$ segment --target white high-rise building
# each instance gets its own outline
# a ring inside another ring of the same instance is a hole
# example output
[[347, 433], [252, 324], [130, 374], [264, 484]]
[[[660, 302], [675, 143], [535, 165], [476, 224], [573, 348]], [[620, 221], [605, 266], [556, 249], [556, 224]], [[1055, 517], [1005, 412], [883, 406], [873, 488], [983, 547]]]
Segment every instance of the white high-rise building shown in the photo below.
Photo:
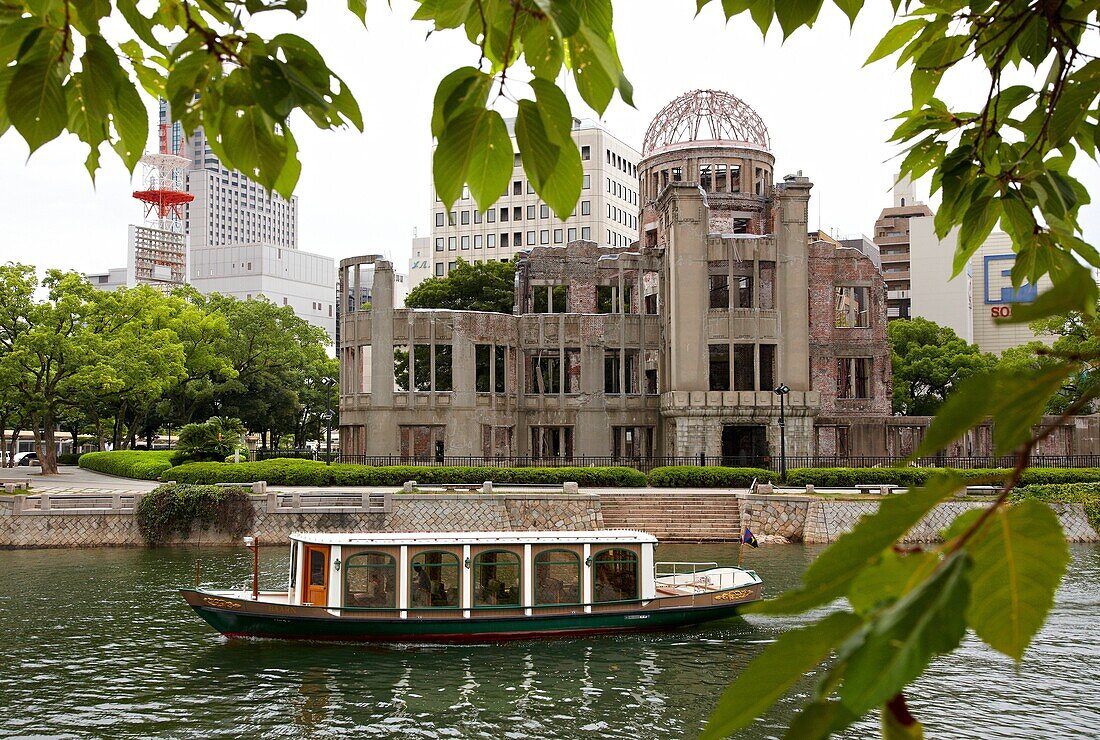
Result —
[[[580, 149], [583, 173], [583, 187], [575, 211], [565, 220], [558, 219], [546, 203], [537, 197], [516, 152], [512, 178], [505, 193], [485, 213], [481, 213], [466, 187], [448, 214], [432, 187], [431, 276], [442, 277], [448, 273], [459, 257], [469, 262], [508, 261], [518, 252], [538, 246], [561, 245], [578, 240], [588, 240], [606, 246], [627, 246], [637, 239], [638, 186], [637, 171], [639, 152], [616, 137], [600, 124], [589, 120], [573, 119], [573, 136]], [[423, 273], [409, 266], [414, 288]], [[514, 133], [514, 118], [506, 121], [517, 152]]]
[[197, 249], [191, 252], [191, 284], [203, 294], [219, 293], [243, 300], [258, 299], [261, 295], [276, 305], [290, 306], [299, 317], [326, 330], [330, 338], [336, 339], [336, 272], [333, 258], [293, 249], [286, 249], [264, 243], [254, 243]]
[[187, 192], [195, 197], [186, 207], [183, 226], [190, 239], [190, 282], [202, 293], [216, 292], [244, 299], [264, 297], [277, 305], [291, 306], [298, 316], [326, 330], [331, 339], [336, 336], [336, 277], [333, 257], [298, 250], [297, 198], [286, 199], [268, 191], [241, 172], [227, 169], [214, 153], [201, 126], [185, 141], [180, 123], [173, 120], [166, 101], [160, 100], [160, 151], [184, 156], [190, 161], [187, 170]]
[[187, 169], [187, 189], [195, 199], [185, 207], [184, 225], [192, 249], [235, 244], [262, 243], [285, 249], [298, 249], [297, 212], [297, 197], [287, 200], [275, 193], [271, 193], [241, 172], [227, 169], [210, 148], [204, 129], [200, 127], [184, 142], [181, 124], [173, 120], [167, 101], [162, 99], [159, 104], [160, 148], [162, 152], [184, 156], [191, 161]]

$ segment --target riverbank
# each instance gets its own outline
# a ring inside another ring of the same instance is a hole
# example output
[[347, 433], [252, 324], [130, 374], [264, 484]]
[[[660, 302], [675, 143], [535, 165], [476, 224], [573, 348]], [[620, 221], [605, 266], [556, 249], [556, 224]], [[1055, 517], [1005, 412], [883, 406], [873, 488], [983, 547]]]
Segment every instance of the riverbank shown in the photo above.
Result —
[[[249, 497], [253, 508], [253, 533], [266, 543], [283, 544], [292, 531], [322, 532], [578, 530], [608, 528], [638, 529], [652, 533], [663, 542], [737, 542], [746, 526], [762, 541], [829, 544], [854, 527], [861, 516], [877, 511], [881, 499], [784, 494], [758, 495], [743, 491], [644, 489], [599, 490], [574, 494], [550, 493], [405, 493], [369, 488], [344, 490], [295, 488], [275, 490]], [[144, 546], [134, 511], [145, 490], [101, 489], [90, 494], [43, 491], [29, 495], [0, 496], [0, 549]], [[988, 505], [988, 501], [956, 500], [939, 504], [910, 531], [903, 541], [911, 543], [934, 542], [955, 517], [969, 509]], [[1082, 503], [1051, 503], [1070, 542], [1100, 542], [1100, 535], [1090, 524]], [[216, 529], [194, 529], [185, 537], [172, 538], [166, 544], [211, 546], [236, 544], [236, 537]]]

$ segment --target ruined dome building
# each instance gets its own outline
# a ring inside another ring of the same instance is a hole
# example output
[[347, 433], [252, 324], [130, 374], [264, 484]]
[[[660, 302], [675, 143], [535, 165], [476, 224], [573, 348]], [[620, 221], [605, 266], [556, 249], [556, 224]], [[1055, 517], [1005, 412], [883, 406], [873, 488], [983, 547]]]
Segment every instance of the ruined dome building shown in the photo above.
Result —
[[647, 130], [638, 167], [640, 239], [629, 247], [603, 247], [589, 241], [533, 248], [518, 259], [514, 314], [395, 308], [385, 278], [393, 266], [376, 256], [342, 261], [341, 284], [353, 286], [363, 265], [374, 264], [374, 299], [369, 311], [350, 306], [343, 316], [341, 440], [343, 454], [411, 458], [468, 457], [599, 458], [607, 462], [662, 458], [707, 459], [733, 465], [761, 464], [779, 453], [780, 385], [790, 389], [783, 398], [787, 458], [817, 455], [896, 454], [886, 432], [891, 396], [884, 284], [880, 270], [860, 251], [808, 238], [809, 180], [799, 174], [774, 184], [771, 145], [766, 125], [750, 106], [729, 93], [707, 90], [683, 94], [658, 113]]

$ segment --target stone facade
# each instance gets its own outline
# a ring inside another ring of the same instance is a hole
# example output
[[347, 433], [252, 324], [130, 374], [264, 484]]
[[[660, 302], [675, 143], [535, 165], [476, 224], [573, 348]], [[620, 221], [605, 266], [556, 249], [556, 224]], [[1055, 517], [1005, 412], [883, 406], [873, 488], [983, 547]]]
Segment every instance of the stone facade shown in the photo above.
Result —
[[[587, 530], [604, 528], [598, 495], [531, 494], [400, 494], [393, 496], [391, 512], [373, 513], [327, 509], [316, 511], [268, 511], [268, 497], [253, 496], [255, 517], [252, 533], [266, 543], [283, 545], [291, 532], [350, 532], [422, 531], [427, 532], [540, 530]], [[0, 549], [27, 548], [121, 546], [144, 546], [133, 513], [73, 513], [58, 509], [50, 512], [13, 515], [13, 500], [0, 498]], [[208, 545], [240, 544], [236, 540], [217, 530], [200, 531], [196, 528], [190, 536], [171, 544]]]
[[[721, 458], [727, 465], [762, 465], [778, 453], [783, 436], [788, 456], [816, 455], [818, 416], [884, 417], [890, 414], [889, 352], [886, 342], [884, 280], [872, 261], [857, 250], [807, 239], [811, 182], [800, 174], [773, 181], [774, 158], [765, 125], [751, 108], [727, 92], [695, 91], [673, 101], [653, 119], [638, 167], [638, 217], [641, 239], [630, 247], [571, 240], [564, 246], [537, 246], [522, 254], [517, 265], [513, 315], [394, 308], [391, 264], [371, 255], [341, 262], [342, 284], [348, 284], [368, 262], [375, 266], [374, 297], [369, 311], [350, 306], [341, 319], [341, 442], [343, 454], [358, 456], [398, 455], [407, 459], [449, 457], [607, 458], [622, 462], [659, 457]], [[832, 455], [845, 438], [829, 420], [824, 445]]]

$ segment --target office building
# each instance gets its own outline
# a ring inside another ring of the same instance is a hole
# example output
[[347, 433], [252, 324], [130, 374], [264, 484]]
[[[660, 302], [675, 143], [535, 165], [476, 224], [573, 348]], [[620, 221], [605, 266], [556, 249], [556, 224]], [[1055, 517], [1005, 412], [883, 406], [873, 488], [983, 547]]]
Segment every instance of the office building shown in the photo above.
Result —
[[[627, 246], [637, 239], [637, 167], [639, 153], [595, 121], [573, 119], [573, 136], [580, 150], [583, 178], [581, 194], [574, 212], [564, 220], [559, 219], [536, 194], [523, 169], [517, 147], [513, 175], [505, 193], [483, 214], [466, 188], [448, 213], [432, 190], [431, 235], [431, 276], [446, 276], [459, 257], [471, 263], [491, 260], [510, 261], [516, 253], [540, 246], [560, 246], [580, 240], [616, 247]], [[424, 273], [410, 268], [413, 288]], [[507, 121], [515, 147], [514, 118]]]
[[336, 335], [336, 272], [333, 258], [294, 249], [285, 249], [270, 244], [255, 243], [193, 249], [191, 253], [192, 262], [191, 283], [201, 293], [208, 294], [216, 292], [243, 300], [264, 298], [277, 305], [290, 306], [297, 316], [325, 330], [332, 340]]
[[911, 312], [910, 247], [910, 220], [916, 217], [933, 216], [932, 212], [928, 206], [916, 199], [914, 185], [908, 176], [902, 177], [898, 175], [892, 188], [893, 206], [883, 209], [874, 227], [874, 242], [879, 247], [882, 270], [887, 284], [887, 319], [909, 318]]
[[1002, 232], [994, 232], [976, 252], [960, 274], [952, 278], [954, 256], [957, 247], [958, 229], [953, 229], [943, 241], [936, 237], [932, 217], [912, 218], [912, 314], [951, 328], [966, 341], [977, 344], [982, 351], [996, 353], [1037, 340], [1052, 343], [1053, 336], [1033, 333], [1027, 323], [1007, 324], [998, 320], [1010, 317], [1015, 304], [1032, 302], [1038, 294], [1052, 286], [1046, 275], [1035, 285], [1026, 283], [1017, 288], [1012, 287], [1010, 274], [1016, 259], [1010, 237]]

